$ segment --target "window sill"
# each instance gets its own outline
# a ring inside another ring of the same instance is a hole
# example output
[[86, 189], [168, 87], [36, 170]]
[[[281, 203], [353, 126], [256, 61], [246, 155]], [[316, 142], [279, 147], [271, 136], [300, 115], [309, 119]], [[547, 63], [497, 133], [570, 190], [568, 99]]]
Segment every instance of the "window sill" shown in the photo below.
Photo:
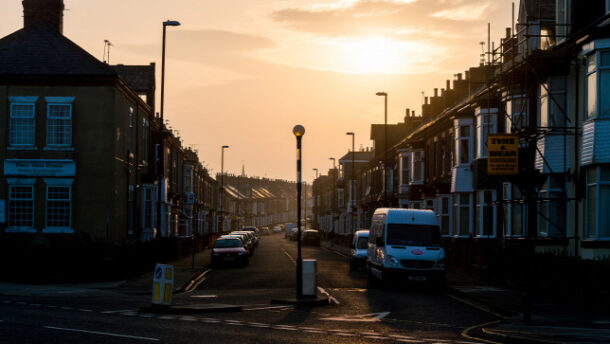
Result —
[[34, 146], [8, 146], [10, 147], [5, 148], [10, 151], [18, 151], [22, 150], [27, 151], [34, 151], [38, 150], [38, 147]]
[[69, 234], [73, 234], [74, 232], [74, 230], [70, 228], [58, 227], [47, 227], [42, 230], [42, 233], [48, 233], [57, 234], [55, 233], [62, 234], [60, 233]]
[[73, 147], [59, 147], [47, 146], [42, 149], [45, 151], [73, 151], [76, 149]]
[[35, 233], [37, 232], [35, 228], [17, 227], [8, 227], [5, 229], [5, 233]]
[[584, 248], [610, 248], [610, 238], [606, 238], [608, 239], [589, 239], [583, 240], [580, 242], [580, 246]]

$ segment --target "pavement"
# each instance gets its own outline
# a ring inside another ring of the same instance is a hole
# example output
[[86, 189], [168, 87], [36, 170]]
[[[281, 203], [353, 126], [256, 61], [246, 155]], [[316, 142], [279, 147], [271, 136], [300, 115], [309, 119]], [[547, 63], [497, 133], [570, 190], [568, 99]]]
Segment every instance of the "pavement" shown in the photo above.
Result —
[[[530, 323], [524, 322], [522, 313], [524, 294], [520, 291], [492, 285], [489, 281], [477, 275], [448, 269], [446, 279], [446, 283], [449, 295], [458, 300], [497, 316], [499, 320], [491, 323], [478, 325], [467, 329], [463, 332], [463, 336], [494, 343], [610, 343], [610, 312], [603, 314], [595, 314], [582, 309], [573, 309], [556, 301], [536, 295], [532, 299], [532, 314]], [[321, 247], [349, 256], [351, 252], [348, 247], [333, 244], [329, 241], [323, 241]]]

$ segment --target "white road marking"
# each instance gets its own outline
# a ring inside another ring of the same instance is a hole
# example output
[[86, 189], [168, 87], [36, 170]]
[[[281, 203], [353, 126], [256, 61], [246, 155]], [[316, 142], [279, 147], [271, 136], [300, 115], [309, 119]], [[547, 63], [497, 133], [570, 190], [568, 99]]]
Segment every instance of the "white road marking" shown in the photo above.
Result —
[[318, 286], [317, 288], [319, 292], [327, 296], [331, 302], [332, 302], [338, 305], [340, 304], [340, 302], [326, 291], [324, 288]]
[[266, 324], [260, 324], [256, 325], [252, 324], [250, 326], [262, 328], [267, 328], [271, 327], [270, 325]]
[[65, 307], [61, 307], [61, 309], [66, 310], [72, 310], [75, 308], [67, 307], [63, 306]]
[[408, 343], [420, 343], [423, 341], [421, 340], [405, 339], [394, 338], [396, 339], [393, 339], [399, 342]]
[[610, 324], [610, 321], [593, 321], [593, 323], [598, 324]]
[[197, 319], [195, 317], [191, 316], [182, 316], [181, 315], [180, 320], [187, 321], [196, 321]]
[[320, 330], [305, 330], [303, 332], [310, 333], [319, 334], [323, 334], [327, 332]]
[[219, 296], [215, 295], [191, 295], [192, 298], [216, 298]]
[[176, 319], [176, 316], [172, 315], [160, 315], [162, 316], [158, 316], [158, 319], [168, 320], [172, 320]]
[[139, 317], [144, 318], [152, 318], [157, 316], [159, 314], [151, 313], [142, 313], [138, 314]]
[[252, 308], [242, 309], [242, 311], [249, 311], [262, 310], [266, 310], [281, 309], [279, 310], [286, 309], [291, 309], [295, 307], [296, 306], [290, 305], [286, 306], [278, 306], [262, 307]]
[[296, 264], [296, 261], [283, 247], [282, 250], [289, 259], [295, 264]]
[[199, 320], [206, 323], [220, 323], [220, 320], [216, 319], [206, 318], [202, 319]]
[[99, 313], [104, 314], [108, 314], [119, 313], [130, 312], [134, 312], [138, 310], [132, 309], [126, 309], [124, 310], [119, 310], [103, 311]]
[[374, 313], [358, 315], [348, 315], [341, 317], [335, 317], [321, 318], [321, 320], [335, 321], [354, 322], [377, 322], [387, 316], [391, 312], [380, 312], [378, 313]]
[[340, 332], [336, 332], [335, 335], [342, 336], [350, 336], [348, 337], [356, 336], [355, 334], [351, 333]]
[[389, 335], [390, 337], [400, 339], [412, 339], [415, 337], [410, 336], [398, 335]]
[[93, 310], [89, 309], [77, 309], [77, 311], [84, 312], [93, 312]]
[[44, 328], [57, 330], [64, 331], [84, 333], [94, 334], [115, 337], [144, 340], [153, 341], [160, 341], [160, 339], [156, 338], [127, 335], [107, 332], [95, 331], [86, 330], [78, 329], [64, 328], [49, 326], [44, 326]]

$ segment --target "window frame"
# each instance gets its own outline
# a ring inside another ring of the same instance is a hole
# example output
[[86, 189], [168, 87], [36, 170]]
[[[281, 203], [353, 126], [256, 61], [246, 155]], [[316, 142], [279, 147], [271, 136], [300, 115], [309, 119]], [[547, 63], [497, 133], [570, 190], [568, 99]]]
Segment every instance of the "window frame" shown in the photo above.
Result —
[[[593, 213], [595, 217], [595, 231], [594, 235], [589, 235], [589, 217], [585, 215], [584, 217], [585, 221], [584, 231], [585, 230], [584, 236], [585, 240], [606, 240], [610, 241], [610, 228], [606, 230], [607, 232], [607, 236], [600, 236], [600, 232], [601, 206], [600, 207], [601, 191], [602, 187], [610, 187], [610, 178], [607, 180], [602, 180], [602, 174], [603, 166], [596, 165], [586, 170], [585, 203], [585, 214], [589, 214], [589, 192], [590, 188], [595, 188], [595, 210]], [[589, 171], [595, 170], [595, 180], [589, 180]], [[610, 167], [604, 167], [608, 169], [606, 173], [610, 176]], [[610, 227], [610, 222], [606, 224]]]
[[[474, 225], [472, 220], [473, 212], [473, 193], [469, 192], [461, 192], [459, 193], [455, 193], [453, 199], [453, 204], [454, 212], [453, 210], [454, 230], [454, 237], [470, 237], [472, 234]], [[461, 208], [468, 208], [468, 233], [460, 233]], [[461, 195], [465, 195], [468, 196], [468, 204], [461, 204]]]
[[[44, 222], [45, 226], [43, 229], [43, 233], [74, 233], [74, 230], [72, 229], [73, 221], [73, 200], [72, 202], [73, 195], [72, 186], [74, 179], [66, 179], [44, 178], [45, 188], [45, 218]], [[69, 216], [69, 226], [50, 226], [49, 223], [49, 201], [65, 201], [65, 199], [49, 199], [49, 187], [64, 187], [68, 188]]]
[[475, 114], [476, 124], [476, 138], [477, 142], [476, 153], [476, 158], [487, 158], [487, 138], [489, 134], [494, 134], [498, 132], [498, 126], [497, 122], [498, 110], [497, 108], [487, 108], [485, 109], [478, 109]]
[[[412, 174], [410, 180], [411, 180], [410, 184], [423, 184], [424, 180], [425, 165], [424, 162], [424, 154], [425, 154], [423, 149], [418, 149], [411, 152], [412, 156], [411, 161], [412, 166], [411, 173]], [[419, 173], [419, 178], [415, 178], [417, 173]]]
[[[437, 206], [438, 210], [437, 217], [441, 232], [441, 236], [445, 237], [449, 237], [453, 235], [452, 217], [453, 211], [453, 206], [452, 194], [438, 195]], [[446, 233], [443, 233], [444, 230], [443, 225], [443, 218], [447, 218], [447, 224]], [[447, 210], [443, 205], [443, 200], [447, 198]]]
[[[602, 65], [602, 54], [606, 53], [610, 55], [610, 48], [602, 48], [593, 51], [585, 56], [585, 83], [586, 94], [584, 98], [585, 100], [585, 121], [597, 119], [610, 119], [610, 103], [608, 106], [608, 112], [604, 114], [599, 114], [602, 110], [602, 96], [603, 92], [601, 92], [602, 75], [605, 74], [610, 78], [610, 62], [606, 65]], [[595, 77], [595, 93], [594, 97], [595, 105], [595, 109], [591, 113], [590, 102], [591, 101], [590, 94], [590, 78]], [[590, 59], [594, 59], [593, 63]], [[606, 100], [606, 102], [610, 102], [610, 100]]]
[[[46, 129], [45, 142], [46, 147], [53, 149], [68, 149], [73, 147], [73, 110], [74, 112], [73, 104], [75, 97], [44, 97], [46, 104], [46, 115], [45, 117], [46, 121], [45, 125]], [[61, 119], [69, 121], [69, 125], [63, 127], [68, 127], [68, 129], [63, 128], [68, 132], [62, 132], [62, 139], [67, 141], [67, 143], [54, 143], [50, 141], [52, 137], [50, 127], [53, 120], [61, 120]], [[51, 106], [68, 106], [68, 114], [67, 118], [61, 118], [51, 119]]]
[[[35, 179], [31, 178], [26, 179], [16, 178], [7, 178], [8, 186], [8, 192], [7, 223], [6, 232], [11, 233], [36, 233], [35, 224], [35, 218], [36, 214], [35, 203], [36, 196]], [[16, 201], [27, 201], [31, 202], [31, 226], [17, 226], [11, 225], [12, 220], [11, 217], [15, 214], [12, 210], [12, 203]], [[21, 187], [30, 188], [31, 198], [12, 198], [12, 188]]]
[[[490, 189], [485, 189], [476, 191], [475, 210], [475, 236], [481, 238], [497, 238], [497, 194], [496, 190]], [[491, 234], [484, 234], [485, 218], [485, 207], [492, 207], [492, 230]], [[485, 193], [491, 192], [491, 202], [485, 202]]]
[[[16, 97], [12, 96], [8, 98], [10, 103], [9, 108], [9, 114], [8, 143], [9, 147], [21, 148], [32, 147], [36, 147], [36, 104], [38, 97]], [[29, 119], [31, 128], [32, 127], [30, 140], [26, 143], [14, 143], [15, 134], [16, 134], [13, 122], [15, 118], [24, 119]], [[29, 116], [15, 116], [13, 111], [14, 106], [31, 106], [31, 112]]]

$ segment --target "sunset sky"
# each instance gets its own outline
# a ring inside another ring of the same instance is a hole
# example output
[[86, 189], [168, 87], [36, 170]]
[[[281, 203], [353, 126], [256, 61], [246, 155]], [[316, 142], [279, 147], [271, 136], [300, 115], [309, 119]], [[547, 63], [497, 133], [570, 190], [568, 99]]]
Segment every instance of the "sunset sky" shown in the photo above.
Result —
[[[165, 117], [182, 138], [184, 145], [198, 150], [200, 158], [213, 174], [220, 171], [220, 146], [230, 145], [225, 154], [225, 171], [239, 174], [244, 163], [248, 175], [295, 180], [295, 139], [291, 130], [297, 123], [305, 126], [303, 157], [304, 180], [312, 181], [315, 167], [325, 174], [332, 164], [328, 157], [340, 158], [351, 146], [351, 138], [344, 134], [348, 131], [356, 132], [356, 148], [370, 146], [370, 124], [383, 122], [383, 98], [374, 95], [379, 91], [388, 92], [388, 123], [402, 122], [406, 107], [421, 112], [422, 94], [431, 95], [434, 87], [443, 88], [446, 80], [478, 63], [481, 50], [480, 41], [487, 41], [487, 22], [492, 24], [492, 40], [497, 43], [511, 23], [511, 0], [312, 0], [308, 1], [253, 0], [65, 0], [64, 35], [102, 61], [105, 39], [112, 42], [110, 64], [158, 64], [157, 92], [160, 88], [162, 22], [168, 19], [181, 21], [181, 26], [168, 28], [166, 66]], [[0, 5], [0, 38], [23, 27], [21, 0], [1, 0]]]

